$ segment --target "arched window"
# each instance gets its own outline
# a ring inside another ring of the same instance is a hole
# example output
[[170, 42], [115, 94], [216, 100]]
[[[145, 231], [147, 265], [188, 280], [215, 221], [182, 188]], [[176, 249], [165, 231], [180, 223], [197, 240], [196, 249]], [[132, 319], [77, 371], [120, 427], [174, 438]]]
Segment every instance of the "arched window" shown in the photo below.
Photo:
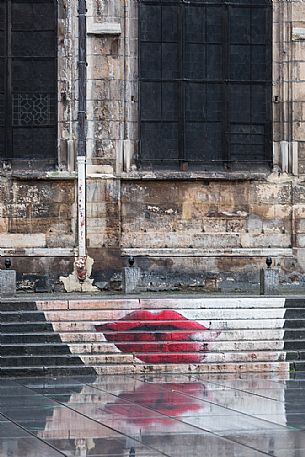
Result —
[[16, 161], [31, 160], [52, 164], [56, 161], [57, 125], [57, 53], [56, 0], [0, 0], [0, 159]]
[[271, 113], [272, 81], [272, 16], [271, 3], [267, 0], [200, 0], [140, 0], [139, 38], [140, 42], [139, 70], [140, 80], [140, 149], [139, 160], [140, 166], [164, 167], [181, 169], [194, 168], [208, 169], [213, 168], [239, 169], [245, 166], [252, 168], [257, 164], [261, 165], [272, 161]]

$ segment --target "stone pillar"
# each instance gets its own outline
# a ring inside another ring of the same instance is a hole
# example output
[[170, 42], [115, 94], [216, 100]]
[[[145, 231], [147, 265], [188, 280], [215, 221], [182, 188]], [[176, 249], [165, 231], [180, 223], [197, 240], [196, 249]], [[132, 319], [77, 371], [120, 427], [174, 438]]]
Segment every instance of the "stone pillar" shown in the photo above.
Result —
[[16, 294], [16, 271], [14, 270], [0, 270], [0, 296], [4, 298], [14, 297]]
[[266, 269], [261, 269], [260, 272], [260, 294], [263, 295], [277, 295], [279, 292], [279, 270], [274, 268], [268, 268]]
[[133, 266], [131, 267], [125, 267], [123, 270], [123, 290], [125, 294], [134, 293], [132, 292], [137, 292], [137, 288], [139, 284], [141, 275], [141, 269]]

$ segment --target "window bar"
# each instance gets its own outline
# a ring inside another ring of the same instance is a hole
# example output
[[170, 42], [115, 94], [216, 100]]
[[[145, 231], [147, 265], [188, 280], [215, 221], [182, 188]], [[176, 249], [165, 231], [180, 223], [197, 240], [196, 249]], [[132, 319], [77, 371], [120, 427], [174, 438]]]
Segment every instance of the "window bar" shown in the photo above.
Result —
[[12, 84], [11, 80], [12, 70], [11, 40], [11, 0], [7, 0], [6, 31], [6, 72], [5, 101], [6, 105], [5, 134], [5, 158], [12, 158], [12, 127], [11, 129], [12, 121]]
[[142, 11], [141, 4], [139, 1], [138, 8], [138, 15], [137, 19], [138, 23], [138, 30], [137, 51], [138, 57], [137, 68], [137, 72], [139, 80], [138, 83], [138, 125], [139, 123], [138, 132], [139, 136], [138, 141], [138, 150], [136, 156], [136, 166], [140, 168], [142, 163], [143, 163], [142, 158], [141, 149], [142, 149], [141, 145], [142, 131], [142, 114], [141, 91], [141, 85], [142, 81], [141, 72], [141, 45], [142, 41], [141, 34], [141, 17]]
[[[265, 17], [265, 28], [266, 38], [265, 45], [266, 53], [265, 51], [266, 67], [268, 70], [268, 74], [266, 75], [265, 92], [265, 100], [267, 112], [266, 111], [267, 118], [265, 121], [265, 129], [264, 148], [265, 150], [264, 159], [268, 161], [269, 165], [272, 166], [273, 160], [273, 152], [272, 143], [273, 139], [272, 126], [272, 114], [273, 110], [272, 103], [272, 80], [273, 74], [271, 61], [272, 63], [272, 54], [273, 32], [273, 23], [272, 19], [273, 17], [272, 4], [269, 4], [264, 7], [266, 12]], [[271, 28], [269, 25], [271, 22]]]
[[224, 151], [223, 156], [223, 167], [228, 170], [230, 162], [230, 131], [229, 114], [230, 92], [231, 87], [230, 78], [230, 61], [229, 57], [230, 49], [230, 7], [227, 3], [223, 9], [223, 48], [224, 52], [223, 61], [223, 80], [222, 87], [224, 103], [224, 112], [223, 129], [222, 127], [223, 135], [223, 147]]
[[[253, 9], [251, 7], [250, 10], [250, 44], [249, 42], [250, 48], [250, 74], [249, 76], [252, 81], [252, 72], [253, 52], [253, 46], [255, 46], [255, 43], [253, 43], [253, 36], [252, 19], [253, 15], [252, 14]], [[252, 132], [254, 132], [253, 125], [253, 117], [252, 113], [253, 101], [253, 86], [254, 85], [250, 84], [250, 109], [249, 107], [250, 126], [249, 128], [250, 132], [249, 139], [250, 145], [252, 145]], [[253, 154], [252, 150], [253, 146], [251, 146], [251, 152]], [[254, 153], [256, 157], [256, 153], [257, 155], [256, 149]], [[254, 148], [257, 149], [257, 147]]]
[[3, 97], [3, 114], [2, 112], [3, 120], [3, 127], [2, 125], [3, 131], [2, 137], [3, 145], [3, 158], [6, 158], [7, 152], [7, 138], [6, 134], [7, 128], [7, 111], [8, 107], [7, 98], [7, 70], [6, 72], [7, 66], [7, 52], [8, 48], [7, 29], [7, 25], [8, 21], [7, 16], [8, 16], [7, 12], [8, 8], [7, 7], [8, 3], [5, 3], [3, 7], [4, 14], [3, 29], [4, 42], [3, 59], [4, 64], [3, 75], [3, 80], [4, 78], [3, 84], [4, 84], [2, 89]]
[[178, 47], [179, 79], [179, 111], [178, 128], [179, 130], [178, 135], [179, 135], [178, 142], [178, 151], [179, 169], [182, 171], [188, 171], [188, 163], [185, 156], [185, 129], [186, 125], [185, 112], [185, 92], [184, 71], [184, 50], [185, 42], [184, 44], [185, 30], [185, 16], [186, 18], [185, 9], [188, 6], [181, 3], [179, 3], [178, 8]]
[[[204, 19], [205, 25], [204, 38], [203, 40], [205, 48], [204, 47], [205, 57], [205, 73], [204, 94], [204, 101], [205, 103], [203, 117], [203, 121], [205, 125], [205, 128], [207, 128], [208, 122], [208, 112], [207, 108], [208, 102], [208, 92], [210, 85], [208, 81], [207, 73], [208, 61], [208, 49], [207, 22], [207, 6], [203, 6], [204, 14]], [[208, 142], [206, 137], [204, 140], [203, 148], [208, 148]]]
[[[160, 65], [161, 69], [161, 73], [160, 92], [161, 114], [161, 124], [163, 124], [163, 86], [164, 82], [163, 75], [163, 64], [162, 66], [163, 58], [163, 6], [161, 3], [160, 8], [160, 37], [161, 43], [160, 41], [161, 60]], [[165, 156], [165, 160], [169, 159]], [[161, 161], [162, 163], [162, 158]]]

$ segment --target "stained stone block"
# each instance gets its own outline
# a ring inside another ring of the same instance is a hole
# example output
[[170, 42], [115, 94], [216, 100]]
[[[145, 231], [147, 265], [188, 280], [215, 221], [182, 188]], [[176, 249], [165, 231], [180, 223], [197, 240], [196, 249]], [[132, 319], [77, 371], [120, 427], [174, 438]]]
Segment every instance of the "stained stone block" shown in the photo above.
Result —
[[3, 297], [14, 297], [16, 294], [16, 271], [14, 270], [0, 270], [0, 296]]
[[279, 292], [279, 270], [274, 268], [268, 268], [266, 269], [261, 269], [260, 274], [260, 294], [263, 295], [277, 295]]
[[123, 270], [123, 290], [125, 294], [136, 292], [139, 284], [141, 275], [141, 271], [140, 268], [134, 267], [125, 267]]
[[99, 23], [88, 21], [87, 32], [88, 34], [95, 35], [120, 35], [121, 33], [121, 28], [120, 23], [112, 22], [103, 22]]

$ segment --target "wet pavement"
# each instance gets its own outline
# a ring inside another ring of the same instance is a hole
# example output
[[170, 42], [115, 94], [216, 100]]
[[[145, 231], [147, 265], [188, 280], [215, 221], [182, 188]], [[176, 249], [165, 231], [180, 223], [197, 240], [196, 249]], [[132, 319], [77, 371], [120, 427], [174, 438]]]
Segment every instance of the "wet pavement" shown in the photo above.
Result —
[[158, 457], [162, 456], [179, 457], [255, 457], [267, 455], [277, 457], [305, 457], [305, 373], [287, 374], [257, 373], [206, 375], [115, 376], [51, 378], [0, 379], [0, 457], [58, 457], [62, 456], [95, 457]]

